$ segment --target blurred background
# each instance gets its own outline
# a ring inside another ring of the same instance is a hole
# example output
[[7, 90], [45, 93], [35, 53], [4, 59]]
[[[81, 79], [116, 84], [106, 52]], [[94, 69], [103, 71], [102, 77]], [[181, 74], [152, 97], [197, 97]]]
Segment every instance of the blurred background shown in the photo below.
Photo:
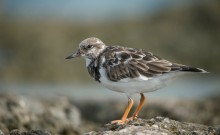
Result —
[[[44, 96], [59, 95], [67, 95], [76, 101], [87, 100], [108, 100], [115, 99], [122, 100], [125, 104], [127, 101], [126, 96], [107, 90], [94, 81], [87, 72], [85, 65], [85, 61], [81, 58], [73, 60], [65, 60], [65, 57], [78, 48], [78, 44], [84, 39], [90, 37], [99, 37], [106, 45], [119, 45], [137, 48], [142, 48], [171, 61], [202, 68], [212, 73], [209, 74], [203, 74], [184, 77], [169, 88], [165, 88], [165, 90], [147, 94], [151, 100], [166, 99], [195, 99], [202, 100], [214, 95], [219, 95], [220, 89], [220, 64], [219, 60], [220, 56], [220, 1], [216, 0], [186, 0], [182, 1], [164, 0], [123, 0], [119, 1], [115, 0], [107, 1], [97, 0], [75, 1], [70, 0], [62, 1], [56, 0], [50, 1], [40, 0], [36, 1], [30, 0], [4, 0], [0, 2], [0, 92], [6, 92], [10, 91], [18, 93]], [[137, 102], [139, 97], [135, 97]]]
[[[217, 0], [205, 1], [207, 0], [187, 0], [183, 1], [161, 0], [154, 0], [120, 1], [114, 0], [110, 2], [100, 1], [102, 0], [86, 1], [44, 1], [9, 0], [0, 2], [0, 84], [1, 90], [12, 90], [16, 91], [20, 90], [35, 91], [46, 91], [51, 88], [59, 92], [61, 88], [64, 91], [81, 90], [88, 85], [89, 88], [99, 89], [103, 89], [89, 76], [85, 67], [85, 61], [80, 58], [68, 61], [64, 58], [77, 49], [79, 44], [83, 39], [94, 36], [99, 38], [108, 45], [119, 45], [138, 48], [142, 48], [171, 61], [203, 68], [215, 75], [220, 74], [220, 63], [218, 59], [220, 58], [220, 2]], [[202, 75], [203, 81], [210, 81], [210, 75]], [[214, 85], [212, 80], [211, 88], [216, 89]], [[220, 81], [219, 77], [213, 79]]]

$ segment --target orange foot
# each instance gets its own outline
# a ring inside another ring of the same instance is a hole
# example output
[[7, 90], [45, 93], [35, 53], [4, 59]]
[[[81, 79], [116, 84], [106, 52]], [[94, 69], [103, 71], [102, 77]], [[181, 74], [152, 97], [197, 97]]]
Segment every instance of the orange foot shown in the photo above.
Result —
[[130, 120], [124, 119], [126, 120], [117, 120], [111, 121], [111, 124], [120, 124], [121, 125], [126, 123]]
[[130, 121], [132, 121], [138, 118], [136, 117], [132, 117], [134, 116], [131, 117], [124, 120], [117, 120], [111, 121], [111, 124], [125, 124]]
[[131, 108], [133, 105], [133, 101], [130, 97], [128, 101], [128, 106], [126, 108], [121, 120], [117, 120], [111, 121], [111, 124], [124, 124], [128, 122], [127, 118], [128, 114], [129, 113]]
[[127, 121], [132, 121], [138, 118], [137, 116], [134, 116], [127, 118]]

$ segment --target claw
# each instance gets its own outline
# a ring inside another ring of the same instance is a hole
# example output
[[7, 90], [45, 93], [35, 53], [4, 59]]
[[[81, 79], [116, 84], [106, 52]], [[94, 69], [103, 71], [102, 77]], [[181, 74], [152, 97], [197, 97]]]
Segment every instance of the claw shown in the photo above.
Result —
[[124, 124], [128, 122], [128, 120], [115, 120], [110, 122], [112, 123], [110, 124], [120, 124], [120, 125]]
[[129, 118], [127, 118], [127, 121], [132, 121], [138, 118], [137, 116], [133, 116]]

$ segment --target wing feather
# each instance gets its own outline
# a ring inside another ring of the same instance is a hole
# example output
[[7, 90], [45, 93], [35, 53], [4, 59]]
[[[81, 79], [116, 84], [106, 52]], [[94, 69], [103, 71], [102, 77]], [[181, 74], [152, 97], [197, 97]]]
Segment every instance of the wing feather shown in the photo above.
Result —
[[105, 62], [103, 63], [103, 67], [105, 67], [108, 76], [110, 80], [115, 81], [119, 81], [119, 80], [127, 77], [131, 78], [135, 78], [140, 76], [141, 75], [145, 76], [146, 77], [152, 77], [156, 76], [173, 71], [180, 70], [183, 65], [174, 64], [166, 60], [162, 59], [155, 55], [150, 52], [144, 51], [140, 49], [127, 48], [125, 47], [113, 46], [115, 47], [111, 47], [107, 48], [108, 53], [103, 54], [105, 58]]
[[150, 70], [160, 73], [167, 72], [169, 72], [171, 68], [169, 67], [160, 65], [160, 63], [148, 63], [147, 66], [148, 66]]

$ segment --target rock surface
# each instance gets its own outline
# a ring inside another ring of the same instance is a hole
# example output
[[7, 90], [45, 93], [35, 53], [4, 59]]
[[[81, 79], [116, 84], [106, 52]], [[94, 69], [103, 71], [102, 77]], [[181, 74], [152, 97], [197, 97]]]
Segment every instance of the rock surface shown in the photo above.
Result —
[[[201, 101], [185, 101], [180, 100], [172, 102], [170, 101], [163, 102], [153, 103], [152, 102], [147, 104], [140, 113], [140, 117], [145, 119], [140, 119], [130, 122], [125, 125], [120, 125], [108, 124], [103, 127], [99, 126], [102, 124], [121, 117], [125, 104], [119, 101], [91, 102], [86, 102], [88, 101], [78, 103], [73, 101], [69, 98], [60, 96], [55, 98], [41, 98], [33, 97], [29, 95], [23, 96], [17, 94], [3, 93], [0, 96], [0, 135], [46, 135], [50, 134], [55, 135], [59, 134], [62, 135], [78, 135], [82, 133], [85, 133], [89, 135], [104, 134], [108, 135], [115, 134], [193, 134], [205, 134], [220, 135], [220, 119], [219, 96]], [[157, 116], [165, 116], [169, 118], [157, 117]], [[187, 123], [181, 121], [187, 121]], [[134, 105], [133, 109], [135, 109]], [[191, 124], [196, 123], [198, 124]], [[208, 125], [210, 126], [203, 126]]]
[[14, 130], [12, 130], [9, 135], [51, 135], [49, 132], [40, 130], [33, 130], [25, 132], [22, 132], [16, 129]]
[[[171, 100], [165, 100], [167, 101], [161, 100], [155, 101], [153, 102], [149, 100], [144, 106], [139, 115], [140, 118], [149, 119], [153, 118], [157, 116], [162, 116], [167, 117], [171, 119], [179, 121], [183, 121], [191, 123], [195, 123], [199, 124], [212, 126], [217, 127], [215, 126], [220, 126], [220, 105], [219, 107], [220, 99], [220, 95], [215, 94], [215, 96], [201, 100], [197, 100], [193, 99], [189, 100], [189, 99], [185, 100], [181, 99]], [[93, 101], [89, 101], [85, 102], [81, 102], [80, 104], [76, 104], [80, 111], [81, 111], [82, 117], [84, 119], [91, 122], [95, 123], [94, 127], [89, 129], [84, 130], [84, 132], [93, 130], [98, 131], [100, 130], [96, 127], [100, 127], [99, 125], [103, 124], [104, 123], [108, 123], [113, 120], [116, 119], [121, 118], [121, 116], [127, 103], [126, 102], [114, 101], [107, 101], [97, 102]], [[131, 111], [129, 115], [131, 115], [134, 111], [137, 106], [137, 104], [135, 104]], [[134, 102], [138, 104], [138, 101]], [[91, 125], [91, 123], [88, 124]], [[92, 113], [92, 118], [91, 116]]]
[[147, 135], [145, 134], [154, 135], [168, 135], [172, 134], [183, 135], [220, 135], [220, 127], [210, 127], [203, 125], [176, 121], [168, 118], [160, 117], [155, 117], [157, 118], [147, 119], [149, 120], [141, 119], [137, 119], [133, 121], [130, 121], [126, 124], [122, 125], [112, 124], [108, 124], [103, 127], [102, 131], [97, 131], [99, 132], [94, 131], [87, 133], [84, 134], [87, 135], [135, 135]]
[[39, 132], [43, 133], [43, 131], [32, 132], [29, 130], [36, 129], [40, 129], [48, 131], [53, 134], [76, 135], [80, 133], [81, 118], [78, 110], [67, 98], [63, 97], [56, 98], [52, 99], [39, 99], [28, 96], [26, 97], [15, 94], [0, 94], [0, 131], [1, 129], [2, 133], [9, 134], [9, 132], [15, 129], [20, 129], [16, 130], [18, 134], [23, 133], [18, 130], [25, 131], [30, 131], [28, 134], [35, 135], [39, 134]]

